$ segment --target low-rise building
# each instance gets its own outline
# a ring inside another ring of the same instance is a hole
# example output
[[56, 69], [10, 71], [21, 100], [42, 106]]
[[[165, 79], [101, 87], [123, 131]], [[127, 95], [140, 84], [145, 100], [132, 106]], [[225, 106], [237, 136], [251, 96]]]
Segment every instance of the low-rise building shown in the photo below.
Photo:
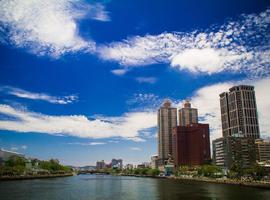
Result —
[[253, 138], [244, 137], [244, 135], [242, 134], [234, 134], [231, 136], [217, 139], [213, 141], [213, 161], [216, 165], [221, 167], [224, 169], [229, 169], [234, 165], [238, 165], [243, 168], [247, 168], [252, 166], [252, 165], [256, 163], [255, 143]]
[[159, 160], [158, 155], [154, 155], [152, 156], [151, 157], [151, 168], [154, 169], [158, 168], [158, 158]]
[[270, 140], [257, 139], [256, 141], [255, 139], [256, 155], [256, 160], [259, 162], [270, 162]]

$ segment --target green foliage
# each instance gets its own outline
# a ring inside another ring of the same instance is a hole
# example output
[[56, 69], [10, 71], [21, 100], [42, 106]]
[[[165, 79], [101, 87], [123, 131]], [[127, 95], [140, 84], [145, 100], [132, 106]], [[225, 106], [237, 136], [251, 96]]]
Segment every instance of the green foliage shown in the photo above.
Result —
[[159, 169], [148, 169], [147, 171], [147, 175], [154, 176], [156, 176], [160, 174], [160, 173]]
[[222, 176], [222, 169], [219, 167], [215, 165], [204, 165], [198, 170], [198, 174], [201, 175], [208, 177], [217, 177]]
[[244, 170], [241, 164], [237, 163], [234, 163], [231, 167], [229, 171], [228, 176], [229, 178], [233, 178], [240, 179], [244, 174]]
[[68, 167], [64, 166], [60, 164], [59, 165], [59, 161], [54, 159], [52, 159], [48, 161], [40, 161], [39, 165], [40, 167], [41, 168], [49, 171], [53, 173], [53, 172], [57, 172], [61, 171], [66, 172], [71, 172], [71, 169]]
[[26, 159], [22, 157], [17, 156], [13, 155], [15, 156], [11, 156], [5, 163], [5, 166], [12, 167], [19, 166], [24, 167], [26, 162]]

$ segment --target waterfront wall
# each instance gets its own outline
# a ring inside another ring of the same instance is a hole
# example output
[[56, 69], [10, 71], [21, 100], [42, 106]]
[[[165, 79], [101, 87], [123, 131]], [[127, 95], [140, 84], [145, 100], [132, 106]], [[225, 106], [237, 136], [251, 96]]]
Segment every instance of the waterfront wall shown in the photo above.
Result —
[[4, 176], [0, 177], [0, 181], [11, 180], [19, 180], [34, 179], [52, 178], [63, 177], [73, 176], [75, 174], [69, 173], [65, 174], [54, 174], [44, 175], [40, 175], [24, 176]]

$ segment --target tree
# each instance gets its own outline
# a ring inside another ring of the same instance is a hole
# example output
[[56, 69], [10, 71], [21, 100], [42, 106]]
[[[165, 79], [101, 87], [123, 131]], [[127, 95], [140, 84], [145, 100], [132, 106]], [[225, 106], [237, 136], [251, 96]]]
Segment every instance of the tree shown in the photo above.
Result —
[[222, 175], [222, 171], [221, 168], [215, 165], [204, 165], [198, 170], [198, 174], [201, 175], [208, 177], [216, 177]]

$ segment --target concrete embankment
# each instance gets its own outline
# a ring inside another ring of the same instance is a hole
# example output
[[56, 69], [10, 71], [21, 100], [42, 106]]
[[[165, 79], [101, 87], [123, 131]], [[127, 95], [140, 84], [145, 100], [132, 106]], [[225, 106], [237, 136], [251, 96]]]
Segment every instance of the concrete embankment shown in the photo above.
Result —
[[244, 186], [260, 188], [266, 189], [270, 189], [270, 182], [254, 181], [250, 182], [237, 180], [227, 179], [217, 179], [202, 177], [197, 177], [199, 178], [194, 177], [190, 178], [186, 177], [168, 177], [166, 178], [173, 179], [184, 181], [191, 181], [202, 182], [209, 183], [224, 184], [235, 185]]
[[191, 177], [193, 178], [185, 177], [178, 177], [172, 176], [168, 177], [162, 176], [158, 176], [140, 175], [126, 175], [120, 174], [123, 176], [132, 176], [136, 177], [153, 178], [161, 178], [177, 180], [185, 182], [189, 181], [202, 182], [207, 183], [224, 184], [233, 185], [244, 186], [260, 188], [266, 189], [270, 189], [270, 182], [254, 181], [250, 182], [237, 180], [227, 179], [218, 179], [202, 177]]
[[20, 180], [35, 179], [39, 179], [50, 178], [65, 177], [72, 176], [75, 174], [69, 173], [67, 174], [57, 174], [41, 175], [25, 176], [4, 176], [0, 177], [0, 181], [16, 180]]

